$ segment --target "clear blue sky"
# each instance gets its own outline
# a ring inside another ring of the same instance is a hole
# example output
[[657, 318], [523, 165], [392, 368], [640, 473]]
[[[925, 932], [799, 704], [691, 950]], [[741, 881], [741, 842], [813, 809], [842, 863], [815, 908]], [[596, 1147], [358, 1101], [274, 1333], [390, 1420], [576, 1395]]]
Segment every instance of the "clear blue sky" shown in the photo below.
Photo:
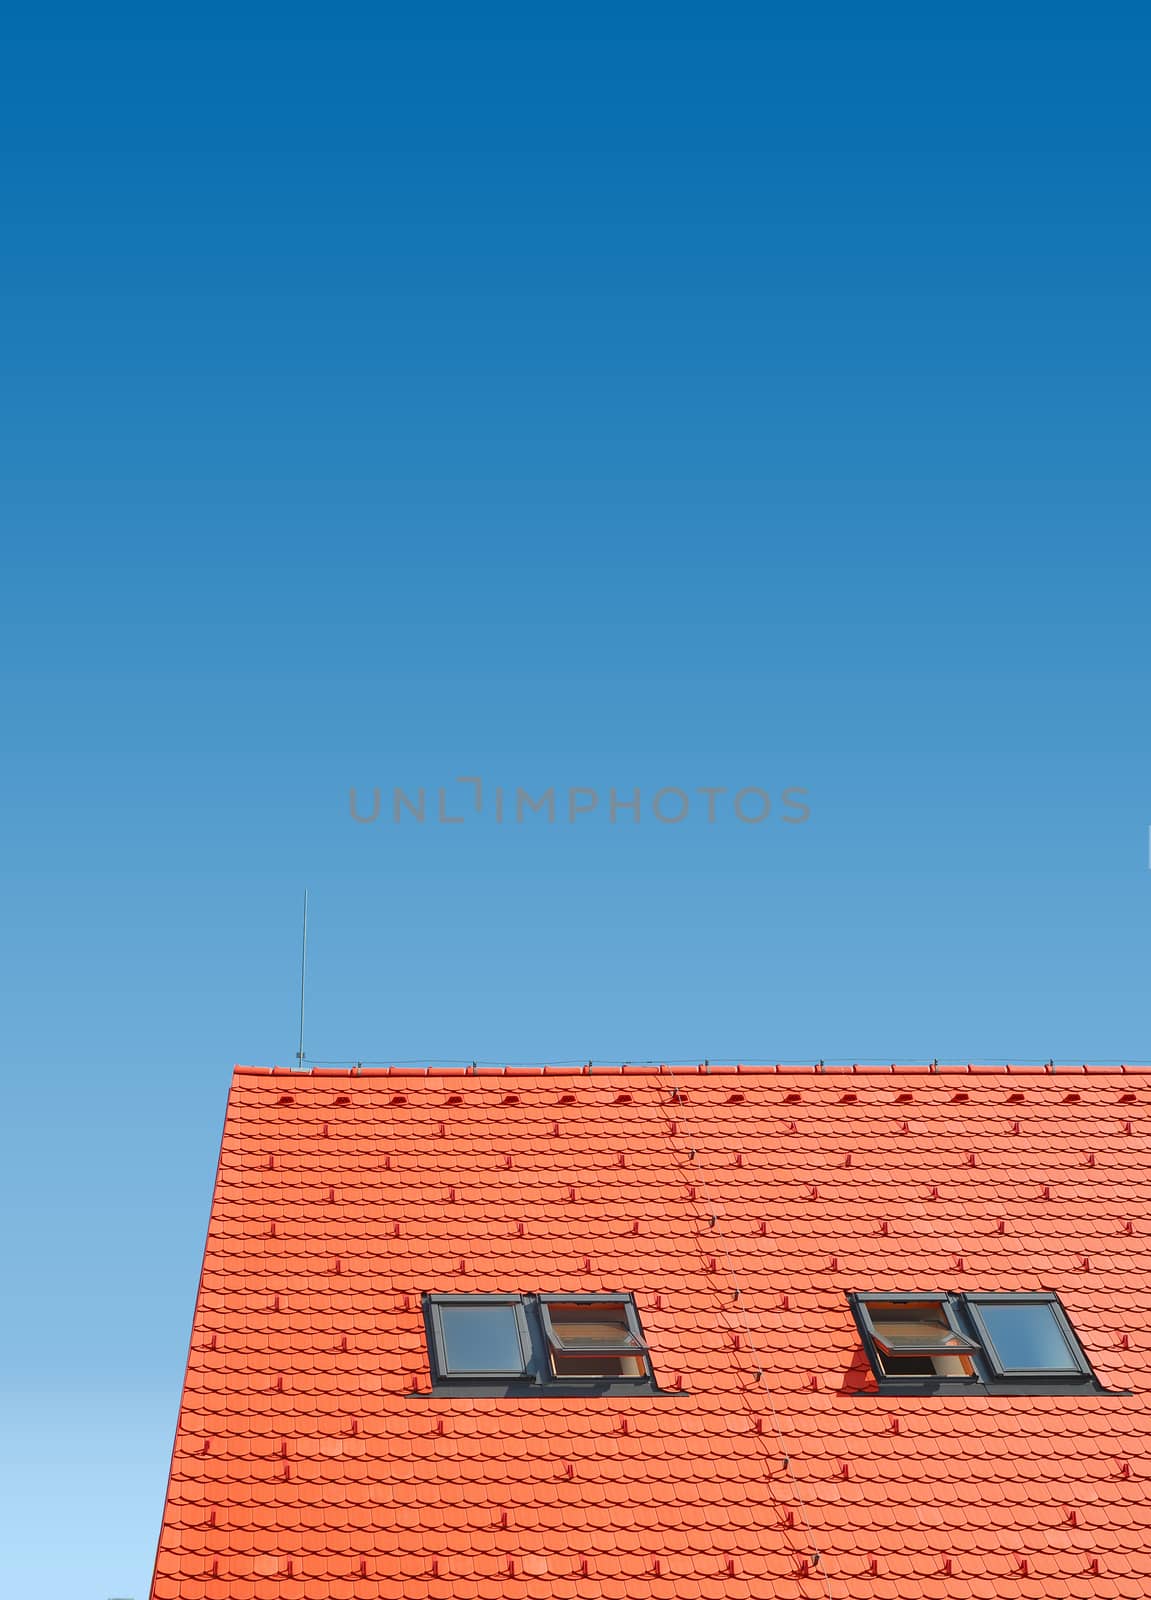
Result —
[[[819, 11], [819, 39], [742, 25], [700, 36], [676, 12], [580, 15], [580, 33], [546, 34], [537, 11], [436, 13], [437, 32], [312, 37], [285, 12], [234, 35], [162, 36], [88, 15], [68, 42], [9, 41], [0, 67], [4, 725], [2, 958], [7, 1252], [0, 1526], [5, 1591], [27, 1600], [146, 1597], [230, 1066], [293, 1058], [301, 890], [313, 896], [308, 1055], [323, 1059], [1150, 1058], [1148, 468], [1151, 245], [1148, 46], [1116, 11], [1017, 14], [1014, 38], [969, 11], [967, 35], [924, 34], [924, 11]], [[462, 773], [493, 786], [599, 790], [598, 813], [569, 823], [353, 824], [347, 789], [447, 787]], [[651, 818], [655, 790], [764, 787], [778, 805], [762, 826], [696, 800], [682, 825]], [[644, 797], [640, 825], [604, 816], [610, 786]], [[788, 826], [777, 812], [785, 785], [809, 790], [810, 821]]]

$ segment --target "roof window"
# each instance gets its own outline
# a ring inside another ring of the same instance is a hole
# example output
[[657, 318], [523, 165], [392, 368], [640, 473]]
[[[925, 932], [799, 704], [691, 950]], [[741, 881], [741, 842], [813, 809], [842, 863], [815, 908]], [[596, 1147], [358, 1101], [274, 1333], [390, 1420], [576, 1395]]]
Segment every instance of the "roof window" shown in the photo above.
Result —
[[551, 1370], [556, 1377], [642, 1378], [647, 1376], [646, 1351], [630, 1296], [602, 1296], [586, 1298], [567, 1296], [541, 1296], [539, 1300], [540, 1317], [548, 1347]]
[[1024, 1377], [1054, 1377], [1073, 1378], [1091, 1375], [1091, 1368], [1056, 1296], [1045, 1294], [970, 1294], [965, 1297], [967, 1309], [980, 1334], [982, 1346], [998, 1377], [1006, 1379]]
[[883, 1376], [933, 1376], [970, 1378], [975, 1376], [970, 1354], [979, 1346], [956, 1329], [948, 1315], [948, 1297], [911, 1296], [886, 1299], [861, 1296], [860, 1309], [871, 1335], [878, 1365]]
[[1099, 1386], [1089, 1362], [1056, 1295], [1051, 1293], [856, 1293], [848, 1296], [872, 1369], [882, 1385], [926, 1384], [930, 1392], [968, 1384], [982, 1391], [1023, 1387], [1042, 1394], [1061, 1388], [1097, 1390]]
[[423, 1301], [434, 1389], [462, 1392], [523, 1394], [543, 1390], [573, 1393], [657, 1392], [649, 1352], [632, 1294], [547, 1294], [466, 1295], [424, 1294]]
[[440, 1370], [446, 1378], [498, 1378], [506, 1381], [525, 1376], [528, 1366], [530, 1340], [518, 1296], [437, 1296], [431, 1307]]

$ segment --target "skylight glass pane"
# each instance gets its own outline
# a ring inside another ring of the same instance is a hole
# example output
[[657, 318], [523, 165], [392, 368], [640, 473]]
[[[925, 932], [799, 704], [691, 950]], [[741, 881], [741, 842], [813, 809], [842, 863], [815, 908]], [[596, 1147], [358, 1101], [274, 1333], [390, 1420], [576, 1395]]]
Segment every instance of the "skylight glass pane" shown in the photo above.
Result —
[[569, 1319], [558, 1314], [552, 1314], [552, 1325], [557, 1336], [565, 1345], [612, 1349], [636, 1348], [638, 1343], [621, 1322], [597, 1322]]
[[973, 1343], [950, 1326], [942, 1302], [868, 1300], [863, 1303], [870, 1318], [875, 1341], [880, 1350], [891, 1356], [942, 1355], [964, 1352], [976, 1348]]
[[439, 1316], [442, 1329], [446, 1370], [450, 1372], [474, 1372], [519, 1375], [524, 1371], [525, 1361], [520, 1339], [516, 1308], [509, 1304], [467, 1306], [460, 1304], [439, 1306]]
[[554, 1348], [576, 1352], [622, 1353], [644, 1349], [642, 1341], [634, 1335], [629, 1326], [626, 1307], [622, 1303], [599, 1300], [583, 1302], [544, 1300], [543, 1307], [546, 1333]]
[[1047, 1371], [1062, 1372], [1079, 1369], [1079, 1362], [1058, 1324], [1050, 1305], [1040, 1302], [980, 1302], [978, 1309], [1001, 1366], [1009, 1371]]
[[972, 1348], [971, 1341], [949, 1329], [942, 1328], [933, 1323], [913, 1321], [894, 1321], [888, 1322], [875, 1320], [875, 1338], [881, 1348], [892, 1353], [909, 1352], [937, 1352], [964, 1351]]

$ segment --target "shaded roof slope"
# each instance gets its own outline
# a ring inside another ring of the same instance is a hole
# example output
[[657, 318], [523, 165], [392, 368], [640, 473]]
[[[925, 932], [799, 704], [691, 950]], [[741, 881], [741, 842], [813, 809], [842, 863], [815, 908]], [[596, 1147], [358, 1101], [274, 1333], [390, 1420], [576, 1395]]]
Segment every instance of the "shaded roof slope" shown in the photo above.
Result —
[[[231, 1089], [154, 1582], [154, 1600], [894, 1600], [1136, 1597], [1151, 1594], [1151, 1248], [1151, 1073], [1126, 1070], [690, 1070], [294, 1073], [238, 1068]], [[635, 1291], [660, 1382], [684, 1389], [671, 1397], [505, 1399], [412, 1395], [430, 1381], [419, 1295], [424, 1291]], [[1057, 1290], [1102, 1380], [1131, 1396], [877, 1396], [845, 1298], [847, 1290]]]

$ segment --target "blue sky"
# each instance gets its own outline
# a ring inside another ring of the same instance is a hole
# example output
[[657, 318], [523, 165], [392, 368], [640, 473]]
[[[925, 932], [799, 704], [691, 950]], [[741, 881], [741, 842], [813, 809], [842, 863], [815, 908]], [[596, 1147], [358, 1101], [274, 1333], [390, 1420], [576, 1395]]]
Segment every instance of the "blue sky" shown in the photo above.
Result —
[[[549, 34], [533, 12], [498, 17], [437, 12], [435, 39], [408, 25], [316, 37], [285, 13], [247, 33], [168, 37], [124, 21], [5, 44], [1, 100], [0, 313], [4, 320], [3, 847], [8, 1259], [0, 1500], [7, 1587], [26, 1600], [146, 1597], [231, 1063], [290, 1061], [296, 1046], [299, 911], [305, 884], [312, 904], [308, 1056], [323, 1059], [1148, 1059], [1148, 594], [1149, 134], [1146, 43], [1117, 10], [1077, 35], [1055, 12], [932, 35], [919, 13], [820, 12], [818, 34], [636, 11]], [[354, 824], [347, 790], [459, 788], [459, 774], [513, 791], [596, 789], [601, 807], [576, 822]], [[661, 826], [649, 806], [664, 787], [695, 796], [684, 823]], [[774, 798], [765, 824], [739, 823], [729, 800], [750, 786]], [[642, 793], [642, 821], [605, 816], [611, 787]], [[809, 821], [785, 825], [778, 800], [785, 786], [808, 790]], [[695, 790], [725, 787], [713, 826]]]

